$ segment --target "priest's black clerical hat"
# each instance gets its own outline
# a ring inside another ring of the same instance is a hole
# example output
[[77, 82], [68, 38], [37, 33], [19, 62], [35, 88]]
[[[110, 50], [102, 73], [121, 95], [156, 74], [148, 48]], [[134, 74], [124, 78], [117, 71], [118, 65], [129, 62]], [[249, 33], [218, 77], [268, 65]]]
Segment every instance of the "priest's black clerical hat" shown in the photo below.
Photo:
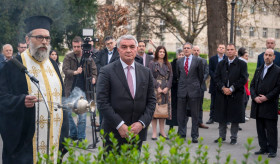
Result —
[[50, 31], [50, 26], [52, 23], [52, 19], [46, 16], [33, 16], [31, 17], [30, 17], [24, 20], [24, 22], [26, 25], [26, 31], [27, 33], [35, 29], [45, 29], [49, 31]]

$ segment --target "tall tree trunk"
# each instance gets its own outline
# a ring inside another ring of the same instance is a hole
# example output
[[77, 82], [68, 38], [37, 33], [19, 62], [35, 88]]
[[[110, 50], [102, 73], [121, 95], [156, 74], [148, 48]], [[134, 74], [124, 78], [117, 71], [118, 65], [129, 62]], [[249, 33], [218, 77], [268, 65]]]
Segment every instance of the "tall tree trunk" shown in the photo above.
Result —
[[208, 57], [214, 56], [217, 52], [216, 52], [218, 44], [227, 44], [228, 36], [228, 30], [227, 5], [227, 1], [223, 0], [215, 0], [215, 2], [212, 1], [214, 0], [206, 0], [207, 12], [207, 24], [208, 42], [208, 46], [209, 52]]
[[136, 34], [136, 38], [137, 40], [141, 40], [142, 34], [143, 29], [142, 31], [143, 19], [143, 3], [142, 1], [144, 0], [140, 0], [139, 2], [138, 13], [138, 22], [136, 28], [136, 32], [135, 30]]

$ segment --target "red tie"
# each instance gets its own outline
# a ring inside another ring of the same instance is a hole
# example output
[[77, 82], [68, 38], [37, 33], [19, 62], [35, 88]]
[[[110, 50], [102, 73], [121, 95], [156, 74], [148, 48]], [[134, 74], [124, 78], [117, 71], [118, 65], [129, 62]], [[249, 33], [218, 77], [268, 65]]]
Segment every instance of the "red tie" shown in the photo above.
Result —
[[187, 57], [184, 68], [185, 70], [187, 76], [188, 74], [188, 59], [190, 58]]

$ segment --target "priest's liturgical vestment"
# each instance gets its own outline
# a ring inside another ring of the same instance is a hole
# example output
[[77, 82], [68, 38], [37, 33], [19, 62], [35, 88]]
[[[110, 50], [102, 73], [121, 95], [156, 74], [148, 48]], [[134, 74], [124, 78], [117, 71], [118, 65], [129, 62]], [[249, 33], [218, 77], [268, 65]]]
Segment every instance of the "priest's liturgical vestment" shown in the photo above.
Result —
[[[35, 85], [31, 81], [29, 77], [23, 73], [19, 71], [13, 63], [9, 62], [6, 64], [0, 74], [0, 130], [4, 145], [3, 146], [3, 163], [28, 163], [32, 162], [36, 164], [38, 151], [41, 154], [54, 153], [53, 157], [50, 159], [56, 163], [59, 147], [61, 150], [63, 138], [68, 136], [68, 123], [66, 111], [59, 108], [57, 108], [57, 104], [61, 104], [62, 100], [63, 90], [62, 80], [57, 67], [53, 60], [47, 59], [41, 62], [36, 61], [30, 54], [28, 49], [18, 57], [17, 57], [34, 77], [39, 80], [39, 85], [44, 97], [47, 101], [46, 105], [42, 96]], [[39, 100], [33, 108], [26, 108], [24, 104], [25, 95], [35, 95]]]

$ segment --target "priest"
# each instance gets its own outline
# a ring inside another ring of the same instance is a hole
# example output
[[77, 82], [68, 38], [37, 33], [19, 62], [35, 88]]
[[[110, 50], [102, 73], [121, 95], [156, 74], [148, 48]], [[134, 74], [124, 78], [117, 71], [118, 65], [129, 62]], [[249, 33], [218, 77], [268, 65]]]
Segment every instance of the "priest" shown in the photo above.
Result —
[[[66, 112], [56, 106], [62, 103], [63, 89], [62, 79], [55, 61], [49, 59], [49, 52], [51, 48], [50, 43], [51, 39], [50, 34], [50, 26], [52, 22], [50, 18], [43, 16], [33, 16], [25, 20], [26, 26], [26, 43], [29, 44], [29, 48], [13, 60], [17, 60], [23, 64], [27, 69], [39, 82], [40, 89], [43, 91], [41, 95], [37, 88], [32, 82], [29, 77], [19, 70], [13, 61], [9, 61], [3, 68], [0, 73], [0, 131], [3, 141], [3, 154], [2, 156], [3, 164], [26, 164], [37, 163], [38, 158], [36, 154], [55, 154], [50, 159], [56, 164], [59, 150], [66, 152], [62, 145], [63, 139], [68, 136], [68, 122]], [[47, 104], [44, 104], [43, 97], [47, 100]]]

